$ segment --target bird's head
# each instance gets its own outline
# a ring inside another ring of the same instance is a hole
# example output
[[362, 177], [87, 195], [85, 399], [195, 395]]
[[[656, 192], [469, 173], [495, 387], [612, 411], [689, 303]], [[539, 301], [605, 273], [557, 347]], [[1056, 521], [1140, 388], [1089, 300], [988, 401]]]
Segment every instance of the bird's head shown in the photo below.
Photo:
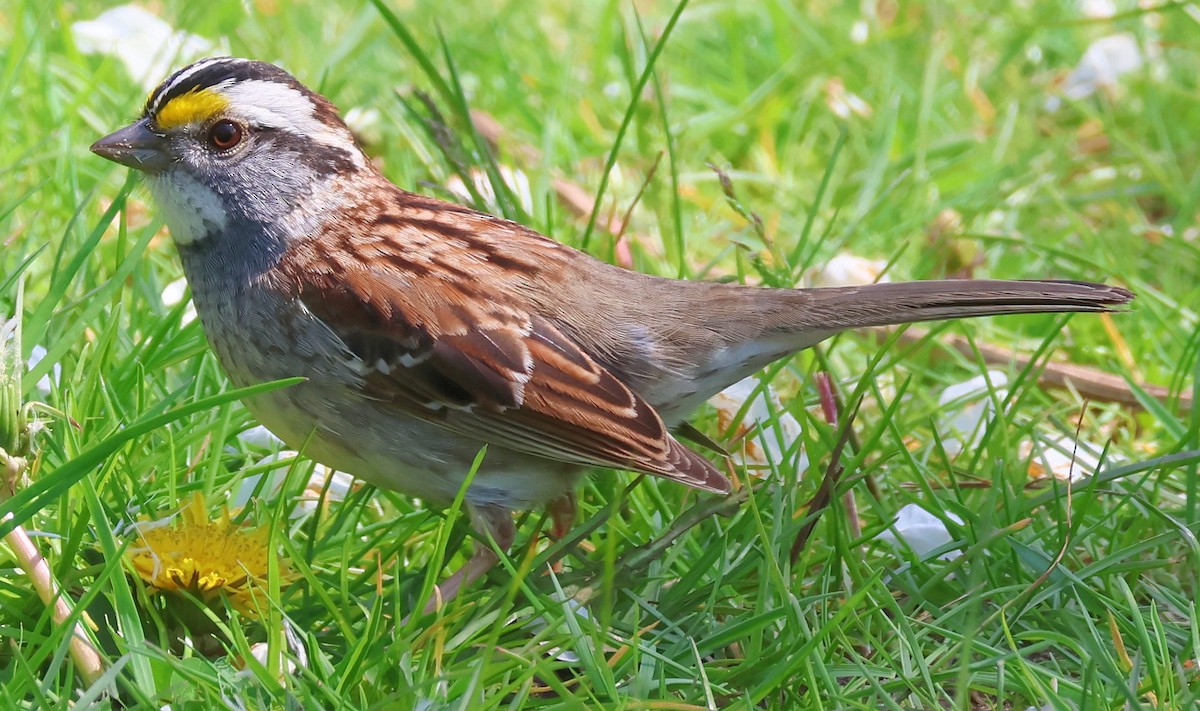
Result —
[[280, 68], [264, 62], [228, 57], [203, 59], [174, 73], [150, 93], [138, 120], [91, 145], [92, 152], [142, 172], [178, 243], [186, 245], [225, 228], [231, 221], [268, 223], [279, 219], [314, 191], [329, 185], [334, 178], [369, 168], [369, 163], [333, 105]]

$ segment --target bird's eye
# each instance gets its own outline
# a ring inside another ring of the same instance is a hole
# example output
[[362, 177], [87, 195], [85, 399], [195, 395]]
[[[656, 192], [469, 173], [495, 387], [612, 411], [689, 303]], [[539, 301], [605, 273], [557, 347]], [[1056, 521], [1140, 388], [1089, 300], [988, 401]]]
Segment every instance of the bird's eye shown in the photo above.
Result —
[[208, 131], [208, 139], [212, 147], [221, 150], [228, 150], [236, 146], [243, 140], [244, 130], [238, 123], [228, 120], [221, 120], [211, 126]]

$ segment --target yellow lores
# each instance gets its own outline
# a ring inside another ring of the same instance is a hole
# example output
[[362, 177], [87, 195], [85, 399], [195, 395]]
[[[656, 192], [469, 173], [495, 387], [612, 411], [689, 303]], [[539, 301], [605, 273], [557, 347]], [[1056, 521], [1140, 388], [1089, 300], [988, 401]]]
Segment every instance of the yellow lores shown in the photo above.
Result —
[[[208, 602], [224, 592], [239, 611], [253, 618], [266, 602], [263, 589], [268, 573], [268, 555], [276, 555], [270, 548], [268, 527], [245, 528], [232, 523], [226, 508], [218, 520], [210, 520], [203, 495], [196, 492], [173, 523], [152, 527], [144, 523], [137, 532], [141, 541], [130, 546], [126, 555], [135, 572], [149, 585], [158, 590], [170, 592], [186, 591]], [[279, 560], [279, 568], [286, 578], [285, 561]]]
[[187, 93], [170, 100], [159, 110], [154, 118], [155, 123], [161, 130], [167, 130], [195, 122], [205, 122], [215, 114], [228, 108], [229, 102], [225, 96], [210, 89], [204, 89]]

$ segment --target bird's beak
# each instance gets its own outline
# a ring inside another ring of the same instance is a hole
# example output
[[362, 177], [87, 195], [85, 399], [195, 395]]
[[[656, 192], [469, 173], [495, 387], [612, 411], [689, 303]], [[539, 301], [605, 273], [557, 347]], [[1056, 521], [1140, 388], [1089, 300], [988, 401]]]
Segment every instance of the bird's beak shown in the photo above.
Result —
[[137, 170], [149, 173], [158, 173], [169, 167], [171, 163], [166, 136], [151, 130], [149, 119], [144, 118], [97, 141], [91, 147], [91, 151], [102, 157]]

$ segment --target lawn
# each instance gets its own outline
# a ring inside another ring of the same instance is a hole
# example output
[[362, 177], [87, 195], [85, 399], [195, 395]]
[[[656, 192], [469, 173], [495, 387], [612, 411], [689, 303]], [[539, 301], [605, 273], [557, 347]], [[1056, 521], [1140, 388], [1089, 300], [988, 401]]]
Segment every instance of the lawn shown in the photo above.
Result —
[[[694, 425], [733, 452], [741, 491], [728, 501], [627, 472], [596, 471], [582, 488], [575, 534], [554, 544], [544, 512], [521, 514], [514, 551], [494, 573], [436, 614], [416, 615], [435, 582], [471, 554], [467, 517], [355, 483], [274, 451], [226, 382], [181, 289], [181, 268], [157, 210], [129, 172], [88, 153], [89, 144], [136, 116], [149, 87], [113, 54], [91, 53], [71, 28], [112, 5], [12, 0], [0, 4], [0, 286], [0, 316], [21, 315], [23, 357], [38, 356], [17, 387], [33, 429], [29, 468], [0, 505], [0, 708], [60, 708], [74, 702], [131, 708], [664, 709], [1041, 709], [1194, 708], [1199, 703], [1200, 417], [1193, 410], [1200, 345], [1200, 8], [1173, 2], [810, 2], [661, 1], [288, 3], [278, 0], [147, 3], [156, 15], [223, 52], [277, 62], [346, 111], [365, 148], [397, 185], [501, 213], [607, 260], [653, 274], [786, 286], [853, 280], [959, 277], [1083, 279], [1125, 285], [1139, 297], [1127, 313], [1012, 317], [843, 336], [773, 366], [741, 394], [698, 413]], [[215, 559], [223, 536], [258, 546], [259, 584], [216, 583], [214, 595], [174, 593], [144, 546], [155, 535], [179, 535], [184, 521]], [[50, 611], [21, 567], [21, 533], [42, 554], [73, 610], [65, 623]], [[83, 672], [71, 654], [72, 629], [83, 629], [103, 666]], [[0, 438], [14, 448], [0, 391]], [[906, 526], [917, 506], [929, 520]]]

